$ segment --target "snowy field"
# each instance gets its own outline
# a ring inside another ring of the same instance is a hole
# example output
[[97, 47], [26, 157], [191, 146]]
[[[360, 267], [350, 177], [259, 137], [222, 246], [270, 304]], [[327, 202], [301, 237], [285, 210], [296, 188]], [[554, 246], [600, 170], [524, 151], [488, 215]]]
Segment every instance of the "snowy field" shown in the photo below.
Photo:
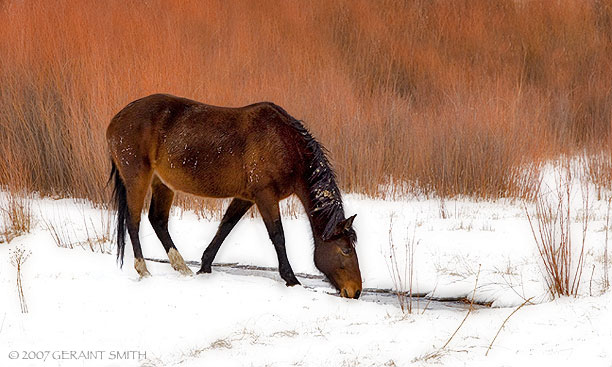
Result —
[[[572, 365], [612, 366], [612, 294], [602, 289], [607, 202], [591, 197], [580, 297], [551, 300], [545, 287], [540, 261], [522, 201], [479, 202], [467, 200], [428, 200], [420, 198], [400, 201], [371, 200], [355, 195], [345, 195], [346, 214], [356, 213], [357, 249], [365, 288], [394, 289], [400, 285], [391, 275], [392, 265], [399, 267], [405, 286], [412, 268], [414, 293], [428, 294], [410, 313], [403, 311], [394, 297], [377, 301], [375, 295], [352, 301], [338, 297], [328, 285], [287, 288], [274, 272], [242, 272], [216, 267], [211, 274], [183, 278], [166, 264], [147, 261], [152, 277], [140, 281], [133, 267], [129, 243], [124, 269], [118, 269], [111, 244], [105, 239], [110, 225], [107, 213], [75, 200], [34, 199], [31, 206], [36, 220], [32, 232], [0, 245], [0, 366], [406, 366], [410, 365], [483, 366]], [[245, 217], [229, 235], [215, 262], [276, 268], [276, 256], [261, 219]], [[219, 221], [204, 220], [191, 213], [174, 209], [169, 228], [177, 247], [186, 260], [197, 261], [213, 236]], [[295, 273], [319, 275], [314, 265], [310, 231], [304, 213], [284, 219], [288, 256]], [[16, 285], [16, 269], [10, 263], [11, 251], [20, 247], [31, 253], [22, 270], [23, 290], [29, 313], [22, 315]], [[145, 257], [163, 259], [167, 256], [144, 215], [140, 231]], [[429, 299], [472, 299], [478, 305], [446, 347], [442, 348], [464, 319], [469, 305], [454, 302], [450, 308]], [[582, 239], [580, 203], [573, 212], [575, 247]], [[532, 303], [521, 308], [509, 319], [487, 355], [487, 349], [507, 316], [530, 297]], [[58, 235], [69, 248], [59, 248], [52, 234]], [[405, 261], [406, 247], [413, 249], [413, 262]], [[396, 254], [391, 260], [390, 235]]]

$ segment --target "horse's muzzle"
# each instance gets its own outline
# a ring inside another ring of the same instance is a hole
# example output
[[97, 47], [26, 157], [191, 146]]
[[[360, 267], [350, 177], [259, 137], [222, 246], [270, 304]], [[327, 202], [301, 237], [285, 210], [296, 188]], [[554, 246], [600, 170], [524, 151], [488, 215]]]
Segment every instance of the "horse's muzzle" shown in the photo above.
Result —
[[340, 293], [342, 297], [349, 298], [357, 299], [360, 297], [362, 290], [360, 289], [356, 289], [344, 288]]

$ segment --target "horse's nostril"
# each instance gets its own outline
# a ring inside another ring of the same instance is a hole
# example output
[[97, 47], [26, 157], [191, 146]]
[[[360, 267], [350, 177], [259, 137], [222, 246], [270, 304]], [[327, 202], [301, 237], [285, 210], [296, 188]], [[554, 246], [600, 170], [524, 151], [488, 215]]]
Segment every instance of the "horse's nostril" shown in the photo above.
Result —
[[343, 296], [347, 298], [349, 298], [348, 293], [348, 292], [345, 288], [343, 291]]
[[355, 293], [354, 299], [358, 299], [359, 298], [361, 294], [361, 290], [357, 290]]

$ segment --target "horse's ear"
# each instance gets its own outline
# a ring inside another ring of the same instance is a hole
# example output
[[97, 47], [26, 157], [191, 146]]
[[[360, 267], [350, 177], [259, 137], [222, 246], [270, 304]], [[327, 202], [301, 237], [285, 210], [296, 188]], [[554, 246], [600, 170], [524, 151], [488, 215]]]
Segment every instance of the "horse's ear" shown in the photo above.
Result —
[[336, 226], [335, 233], [333, 234], [338, 235], [339, 235], [343, 234], [347, 232], [351, 229], [353, 222], [356, 216], [356, 214], [344, 220], [339, 222]]
[[351, 228], [354, 220], [356, 216], [356, 214], [346, 219], [341, 221], [336, 224], [334, 230], [329, 235], [325, 235], [323, 236], [323, 240], [327, 240], [333, 237], [342, 235], [348, 232]]
[[342, 231], [348, 231], [352, 226], [354, 220], [356, 216], [356, 214], [355, 214], [341, 222], [342, 226]]

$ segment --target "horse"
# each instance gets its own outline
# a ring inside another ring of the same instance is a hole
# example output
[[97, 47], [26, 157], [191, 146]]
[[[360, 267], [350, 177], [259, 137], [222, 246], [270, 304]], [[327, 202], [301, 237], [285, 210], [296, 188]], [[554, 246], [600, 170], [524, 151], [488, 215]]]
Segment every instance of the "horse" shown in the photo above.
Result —
[[113, 201], [117, 211], [117, 261], [123, 266], [126, 227], [133, 247], [134, 267], [141, 278], [150, 276], [143, 257], [139, 236], [139, 226], [146, 195], [151, 187], [151, 198], [148, 217], [157, 236], [165, 249], [172, 267], [184, 275], [192, 274], [171, 239], [168, 229], [169, 212], [176, 191], [198, 196], [216, 198], [232, 198], [214, 237], [203, 253], [199, 274], [211, 272], [212, 263], [224, 240], [245, 213], [254, 205], [258, 208], [276, 252], [280, 276], [288, 286], [300, 285], [287, 258], [284, 233], [279, 208], [279, 201], [295, 193], [305, 208], [313, 234], [315, 265], [344, 297], [358, 299], [362, 290], [362, 280], [355, 247], [358, 236], [352, 227], [355, 215], [345, 218], [341, 195], [333, 168], [327, 156], [328, 152], [312, 135], [303, 124], [274, 103], [262, 102], [236, 108], [215, 106], [167, 94], [155, 94], [131, 102], [113, 117], [105, 133], [111, 157], [110, 182], [114, 182]]

